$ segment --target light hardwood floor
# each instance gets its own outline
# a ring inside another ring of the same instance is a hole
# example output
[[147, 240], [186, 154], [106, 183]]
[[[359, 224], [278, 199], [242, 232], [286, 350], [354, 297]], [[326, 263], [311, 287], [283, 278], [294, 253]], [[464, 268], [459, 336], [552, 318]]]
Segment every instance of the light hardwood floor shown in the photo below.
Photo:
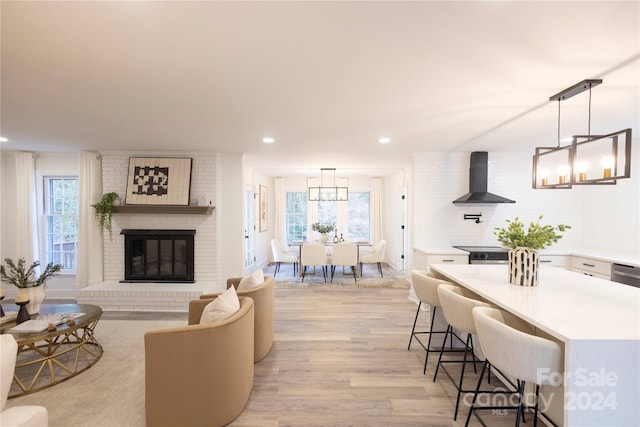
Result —
[[[408, 298], [408, 289], [378, 288], [374, 289], [332, 286], [313, 288], [276, 288], [275, 322], [276, 336], [272, 350], [267, 357], [255, 365], [254, 389], [244, 411], [231, 425], [238, 426], [463, 426], [468, 408], [462, 404], [457, 423], [453, 420], [456, 391], [445, 375], [439, 374], [437, 382], [432, 381], [437, 355], [431, 355], [426, 376], [422, 372], [425, 352], [416, 342], [408, 352], [407, 345], [416, 307]], [[105, 313], [105, 318], [155, 318], [186, 319], [186, 314], [156, 313]], [[487, 423], [491, 426], [513, 425], [514, 415], [512, 411], [507, 415], [494, 417]], [[422, 313], [420, 323], [423, 330], [428, 327], [428, 314]], [[478, 377], [471, 372], [466, 387], [473, 387]], [[478, 426], [478, 422], [472, 419], [471, 425]]]

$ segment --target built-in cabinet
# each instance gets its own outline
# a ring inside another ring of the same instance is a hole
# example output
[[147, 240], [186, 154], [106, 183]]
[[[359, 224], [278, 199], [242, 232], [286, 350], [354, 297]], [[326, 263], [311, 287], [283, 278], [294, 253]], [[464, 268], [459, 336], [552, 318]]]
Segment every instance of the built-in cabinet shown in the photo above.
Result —
[[571, 270], [577, 272], [587, 275], [601, 278], [609, 280], [611, 279], [611, 267], [612, 263], [610, 262], [600, 260], [581, 256], [571, 256]]
[[570, 264], [570, 256], [566, 255], [541, 255], [539, 261], [541, 265], [550, 265], [554, 267], [564, 268], [568, 268]]
[[469, 264], [469, 256], [461, 254], [428, 254], [426, 258], [426, 265], [437, 264]]
[[[611, 270], [612, 262], [586, 256], [579, 256], [567, 254], [540, 254], [540, 265], [545, 266], [549, 265], [555, 267], [571, 270], [575, 272], [608, 280], [611, 280]], [[457, 254], [447, 253], [443, 250], [441, 253], [416, 250], [414, 253], [415, 258], [414, 263], [421, 269], [426, 269], [429, 265], [436, 264], [469, 264], [469, 256], [465, 254]]]

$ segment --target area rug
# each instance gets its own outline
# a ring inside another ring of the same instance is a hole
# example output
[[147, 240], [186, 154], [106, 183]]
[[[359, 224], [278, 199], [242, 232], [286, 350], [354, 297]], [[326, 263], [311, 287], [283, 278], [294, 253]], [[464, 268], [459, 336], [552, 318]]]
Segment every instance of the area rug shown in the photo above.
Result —
[[93, 367], [73, 378], [47, 389], [25, 396], [8, 400], [7, 406], [32, 405], [46, 406], [49, 414], [49, 427], [82, 427], [145, 426], [144, 403], [144, 331], [187, 324], [182, 321], [100, 320], [94, 334], [104, 349], [103, 357]]
[[[365, 265], [363, 277], [360, 276], [359, 269], [355, 281], [349, 268], [345, 268], [344, 273], [342, 267], [337, 267], [334, 275], [333, 282], [331, 282], [330, 271], [325, 281], [320, 267], [316, 268], [315, 274], [313, 274], [313, 269], [308, 269], [309, 274], [305, 277], [303, 282], [301, 277], [293, 275], [293, 264], [281, 264], [280, 269], [275, 276], [275, 287], [286, 288], [323, 287], [389, 288], [410, 289], [410, 284], [406, 277], [405, 273], [391, 268], [387, 265], [383, 263], [383, 276], [381, 277], [375, 264], [371, 265]], [[274, 276], [275, 270], [275, 264], [269, 264], [264, 269], [264, 275]]]

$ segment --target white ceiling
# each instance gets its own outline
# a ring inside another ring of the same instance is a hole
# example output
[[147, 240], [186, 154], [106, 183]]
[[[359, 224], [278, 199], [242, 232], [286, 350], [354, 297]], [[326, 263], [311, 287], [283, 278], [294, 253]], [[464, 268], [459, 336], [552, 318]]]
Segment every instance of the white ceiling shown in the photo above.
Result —
[[[640, 112], [640, 14], [638, 1], [567, 2], [445, 1], [413, 2], [24, 2], [1, 1], [1, 135], [10, 139], [2, 150], [71, 151], [211, 151], [247, 153], [248, 162], [273, 173], [323, 167], [356, 168], [383, 171], [405, 163], [412, 152], [437, 151], [532, 151], [534, 146], [556, 146], [558, 105], [548, 97], [586, 78], [602, 78], [605, 82], [592, 90], [591, 134], [607, 133], [631, 127], [637, 141]], [[561, 103], [562, 135], [587, 134], [589, 96], [586, 92]], [[277, 142], [267, 146], [260, 141], [263, 136], [273, 136]], [[381, 135], [393, 138], [386, 146], [376, 142]]]

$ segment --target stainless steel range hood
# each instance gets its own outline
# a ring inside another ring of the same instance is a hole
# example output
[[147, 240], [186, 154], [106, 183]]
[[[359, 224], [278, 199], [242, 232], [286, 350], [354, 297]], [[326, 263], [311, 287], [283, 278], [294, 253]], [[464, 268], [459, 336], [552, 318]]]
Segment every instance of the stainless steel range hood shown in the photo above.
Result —
[[469, 187], [469, 193], [466, 194], [453, 201], [453, 203], [515, 203], [515, 201], [489, 192], [487, 191], [488, 163], [488, 152], [472, 152], [470, 158]]

